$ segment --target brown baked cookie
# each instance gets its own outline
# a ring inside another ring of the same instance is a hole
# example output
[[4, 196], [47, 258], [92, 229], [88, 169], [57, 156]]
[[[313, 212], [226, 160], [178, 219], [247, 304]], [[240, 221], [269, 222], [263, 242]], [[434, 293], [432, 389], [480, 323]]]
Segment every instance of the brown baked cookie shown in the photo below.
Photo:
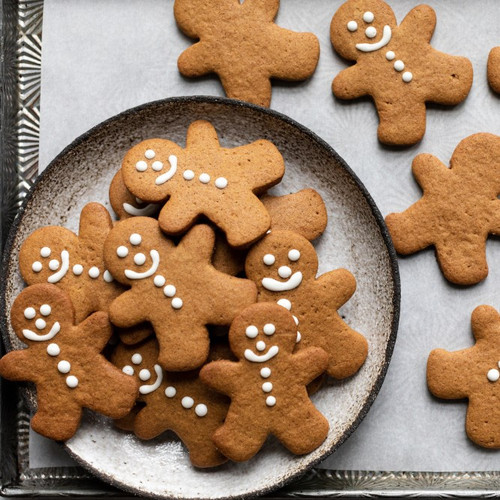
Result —
[[279, 8], [279, 0], [245, 0], [242, 4], [237, 0], [176, 0], [174, 6], [175, 18], [179, 27], [186, 35], [199, 41], [181, 54], [178, 60], [178, 67], [181, 74], [187, 77], [196, 77], [211, 73], [217, 74], [228, 97], [239, 99], [267, 107], [271, 100], [271, 78], [292, 81], [305, 80], [313, 74], [319, 58], [319, 41], [313, 33], [298, 33], [280, 27], [273, 23]]
[[356, 61], [354, 65], [340, 72], [333, 81], [332, 89], [336, 97], [343, 99], [354, 99], [368, 94], [374, 99], [379, 118], [378, 137], [381, 142], [391, 145], [410, 145], [422, 140], [426, 127], [426, 101], [449, 105], [458, 104], [466, 98], [472, 85], [473, 72], [471, 62], [466, 58], [449, 55], [436, 50], [429, 44], [437, 22], [434, 10], [427, 5], [420, 5], [411, 10], [398, 27], [392, 8], [381, 0], [348, 0], [336, 12], [331, 23], [331, 40], [337, 53], [349, 61]]
[[259, 303], [246, 308], [232, 323], [229, 334], [230, 347], [240, 361], [215, 361], [203, 367], [200, 373], [201, 380], [218, 391], [229, 396], [231, 403], [225, 422], [214, 434], [213, 439], [218, 449], [225, 455], [236, 462], [250, 459], [258, 452], [269, 434], [275, 435], [292, 453], [301, 455], [311, 452], [321, 444], [327, 436], [329, 427], [328, 421], [315, 407], [308, 397], [306, 386], [326, 369], [328, 362], [328, 355], [321, 348], [311, 347], [293, 354], [296, 338], [296, 326], [291, 314], [283, 308], [271, 303]]
[[118, 426], [128, 425], [139, 438], [147, 440], [152, 439], [169, 430], [175, 432], [188, 449], [191, 462], [198, 467], [212, 467], [223, 463], [228, 460], [218, 452], [212, 440], [212, 435], [223, 422], [230, 404], [227, 398], [213, 391], [199, 380], [198, 371], [178, 373], [166, 372], [157, 363], [159, 349], [156, 340], [152, 339], [136, 346], [118, 345], [112, 357], [112, 362], [126, 374], [131, 376], [141, 384], [139, 390], [140, 394], [139, 401], [145, 406], [133, 412], [133, 417], [125, 417], [124, 422], [119, 421]]
[[249, 280], [232, 277], [218, 271], [211, 264], [214, 242], [214, 231], [207, 225], [196, 225], [183, 237], [177, 246], [163, 234], [155, 218], [135, 217], [117, 223], [106, 240], [104, 251], [104, 259], [113, 276], [120, 282], [131, 287], [110, 305], [110, 320], [119, 327], [128, 327], [147, 321], [152, 324], [160, 346], [158, 362], [162, 367], [170, 371], [185, 371], [194, 369], [202, 365], [208, 357], [209, 340], [206, 324], [230, 324], [239, 311], [256, 300], [256, 286]]
[[149, 139], [136, 145], [127, 152], [122, 165], [122, 174], [126, 186], [131, 193], [145, 201], [163, 204], [159, 217], [160, 228], [169, 235], [179, 235], [191, 227], [203, 214], [225, 233], [230, 245], [234, 247], [248, 246], [262, 236], [270, 227], [271, 219], [267, 211], [257, 196], [281, 181], [284, 174], [284, 161], [277, 148], [268, 140], [259, 140], [252, 143], [234, 148], [224, 148], [220, 146], [215, 128], [208, 122], [199, 120], [191, 124], [188, 129], [185, 149], [170, 141], [163, 139]]
[[462, 140], [455, 149], [448, 168], [437, 158], [429, 154], [420, 154], [414, 160], [412, 166], [413, 175], [423, 191], [423, 197], [402, 213], [391, 213], [385, 219], [397, 252], [404, 255], [413, 253], [432, 245], [435, 246], [437, 258], [444, 276], [451, 282], [463, 285], [477, 284], [489, 274], [485, 250], [488, 234], [500, 234], [500, 201], [496, 198], [500, 192], [500, 137], [492, 134], [479, 133]]
[[449, 352], [443, 349], [437, 349], [432, 351], [429, 356], [427, 366], [427, 382], [430, 392], [437, 397], [447, 399], [459, 399], [468, 398], [468, 405], [466, 423], [466, 430], [468, 437], [478, 445], [489, 448], [500, 448], [500, 407], [498, 403], [500, 396], [500, 314], [492, 307], [483, 305], [478, 307], [473, 311], [471, 321], [472, 329], [476, 342], [474, 346], [459, 351]]
[[75, 311], [69, 295], [55, 285], [47, 284], [37, 284], [24, 289], [14, 302], [11, 312], [11, 323], [16, 334], [29, 347], [25, 349], [9, 352], [0, 361], [0, 374], [10, 380], [35, 382], [37, 390], [38, 409], [30, 424], [36, 432], [54, 440], [66, 440], [73, 436], [79, 425], [83, 406], [113, 418], [121, 418], [131, 411], [138, 392], [138, 382], [123, 374], [100, 354], [111, 336], [112, 331], [106, 312], [96, 312], [79, 324], [75, 320]]
[[258, 295], [258, 302], [275, 302], [292, 312], [297, 325], [297, 351], [311, 346], [320, 347], [329, 355], [328, 374], [337, 379], [347, 378], [357, 372], [367, 357], [368, 345], [364, 336], [349, 327], [336, 311], [351, 298], [356, 288], [356, 283], [352, 274], [344, 269], [333, 270], [317, 277], [318, 259], [315, 249], [307, 239], [293, 232], [281, 230], [273, 230], [251, 249], [246, 260], [245, 269], [248, 278], [257, 283]]
[[500, 45], [499, 47], [495, 47], [490, 51], [488, 59], [487, 68], [488, 81], [491, 87], [495, 92], [500, 93]]

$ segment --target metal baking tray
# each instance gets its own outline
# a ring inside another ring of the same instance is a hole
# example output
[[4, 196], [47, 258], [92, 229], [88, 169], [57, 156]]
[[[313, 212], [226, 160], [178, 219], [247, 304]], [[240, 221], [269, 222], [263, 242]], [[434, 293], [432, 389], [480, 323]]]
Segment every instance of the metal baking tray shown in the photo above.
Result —
[[[2, 85], [0, 96], [1, 115], [0, 120], [0, 241], [3, 248], [9, 228], [26, 194], [37, 176], [38, 168], [38, 139], [39, 135], [43, 0], [0, 0], [0, 28], [1, 40], [0, 81]], [[271, 498], [308, 497], [412, 497], [416, 496], [435, 497], [500, 497], [500, 472], [463, 472], [431, 473], [423, 471], [394, 472], [386, 471], [342, 471], [314, 469], [287, 487], [274, 493]], [[0, 495], [7, 497], [52, 496], [67, 495], [84, 497], [111, 496], [127, 498], [122, 492], [96, 479], [80, 467], [59, 467], [31, 469], [29, 465], [29, 417], [16, 385], [0, 379]]]

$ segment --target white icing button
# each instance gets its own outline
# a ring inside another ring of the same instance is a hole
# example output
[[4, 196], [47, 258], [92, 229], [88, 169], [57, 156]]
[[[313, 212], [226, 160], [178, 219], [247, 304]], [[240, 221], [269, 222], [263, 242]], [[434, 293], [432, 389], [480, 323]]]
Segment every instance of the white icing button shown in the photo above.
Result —
[[279, 299], [277, 302], [277, 304], [289, 310], [291, 310], [291, 303], [288, 299], [282, 298], [284, 299]]
[[500, 378], [500, 374], [499, 370], [495, 369], [490, 369], [487, 374], [487, 377], [490, 382], [495, 382]]
[[263, 328], [263, 332], [267, 335], [272, 335], [275, 333], [276, 329], [274, 324], [272, 324], [268, 323], [270, 324], [265, 324]]
[[141, 354], [137, 353], [135, 353], [131, 358], [132, 363], [136, 365], [141, 364], [143, 359]]
[[68, 361], [64, 360], [60, 360], [57, 366], [58, 371], [65, 374], [69, 372], [71, 368], [71, 364]]
[[402, 60], [396, 60], [394, 64], [394, 69], [399, 72], [403, 70], [405, 66]]
[[265, 367], [260, 370], [260, 374], [262, 378], [269, 378], [269, 377], [271, 374], [271, 369], [267, 367]]
[[43, 266], [42, 266], [41, 262], [37, 261], [34, 261], [32, 265], [32, 270], [37, 273], [41, 271]]
[[40, 253], [41, 257], [42, 257], [46, 258], [50, 256], [51, 252], [51, 249], [48, 247], [43, 247], [42, 249], [41, 247]]
[[147, 149], [145, 153], [145, 157], [148, 159], [153, 159], [155, 157], [155, 153], [154, 150], [150, 149]]
[[205, 173], [202, 173], [199, 177], [199, 181], [202, 183], [206, 184], [210, 182], [210, 178], [209, 174]]
[[49, 316], [51, 313], [51, 306], [47, 304], [43, 304], [40, 308], [40, 313], [44, 316]]
[[392, 61], [395, 57], [395, 53], [392, 51], [387, 51], [385, 55], [386, 59], [390, 61]]
[[42, 318], [38, 318], [35, 323], [36, 328], [40, 330], [43, 330], [46, 326], [46, 322]]
[[370, 38], [371, 39], [375, 37], [377, 33], [377, 31], [375, 27], [371, 26], [367, 28], [366, 27], [365, 33], [366, 37]]
[[352, 20], [347, 23], [347, 28], [350, 32], [354, 32], [358, 29], [358, 25], [356, 21]]
[[194, 405], [194, 401], [193, 398], [189, 397], [183, 397], [181, 401], [181, 404], [184, 408], [189, 409]]
[[90, 268], [88, 272], [89, 276], [93, 279], [95, 279], [99, 277], [100, 273], [99, 269], [95, 266], [94, 266]]
[[66, 378], [66, 383], [69, 388], [76, 388], [78, 385], [78, 380], [76, 376], [71, 375]]
[[269, 266], [274, 264], [275, 262], [275, 256], [271, 254], [266, 254], [265, 256], [264, 254], [263, 260], [264, 264], [268, 265]]
[[116, 252], [118, 257], [123, 258], [127, 256], [129, 252], [128, 248], [124, 246], [119, 246]]
[[178, 309], [182, 308], [183, 304], [182, 298], [176, 297], [172, 300], [171, 304], [172, 308], [177, 309]]
[[137, 171], [142, 172], [146, 171], [148, 166], [146, 162], [141, 160], [136, 163], [135, 167]]
[[153, 280], [154, 284], [156, 287], [160, 287], [164, 286], [166, 281], [164, 277], [161, 275], [156, 275]]
[[298, 318], [294, 315], [293, 314], [293, 318], [294, 320], [296, 325], [300, 324], [299, 323], [299, 322]]
[[402, 76], [402, 80], [406, 83], [408, 83], [412, 81], [413, 77], [412, 73], [407, 71], [408, 72], [404, 72]]
[[288, 278], [291, 276], [292, 272], [292, 270], [287, 266], [281, 266], [278, 270], [278, 275], [282, 278]]
[[83, 266], [79, 264], [77, 264], [73, 266], [72, 270], [74, 275], [78, 276], [82, 274], [83, 272]]
[[60, 349], [57, 343], [52, 343], [47, 346], [47, 353], [51, 356], [56, 356], [60, 354]]
[[203, 417], [207, 415], [208, 411], [208, 409], [206, 405], [204, 404], [197, 404], [195, 408], [195, 412], [198, 417]]
[[173, 297], [176, 293], [176, 287], [172, 285], [166, 285], [163, 291], [166, 297]]
[[275, 406], [276, 402], [276, 398], [273, 396], [268, 396], [266, 399], [266, 405], [270, 407]]
[[271, 392], [273, 388], [273, 384], [270, 382], [266, 382], [262, 384], [262, 388], [263, 392], [267, 393]]
[[163, 163], [162, 162], [157, 160], [158, 161], [154, 161], [152, 165], [152, 169], [155, 171], [161, 171], [163, 167]]
[[372, 12], [368, 11], [363, 14], [363, 19], [366, 23], [370, 23], [374, 21], [374, 15]]
[[134, 263], [139, 266], [142, 266], [146, 262], [146, 258], [145, 254], [141, 253], [136, 253], [138, 254], [134, 255]]
[[146, 381], [150, 379], [151, 378], [151, 374], [149, 370], [147, 369], [141, 369], [139, 373], [139, 377], [141, 381]]
[[294, 262], [299, 260], [300, 256], [301, 256], [300, 251], [296, 249], [293, 249], [289, 251], [288, 256], [289, 260]]
[[258, 330], [256, 326], [252, 325], [251, 325], [246, 328], [246, 332], [245, 333], [248, 338], [252, 339], [258, 336]]
[[170, 386], [165, 389], [165, 394], [168, 398], [172, 398], [176, 395], [176, 391], [175, 387], [171, 386]]
[[195, 176], [194, 172], [193, 171], [188, 169], [183, 172], [183, 178], [186, 180], [192, 180]]
[[31, 320], [32, 319], [36, 316], [36, 312], [34, 308], [33, 307], [29, 307], [24, 310], [24, 317]]
[[223, 189], [227, 187], [228, 183], [227, 179], [223, 177], [220, 177], [215, 180], [215, 186], [220, 189]]
[[258, 341], [256, 344], [256, 349], [259, 351], [264, 351], [266, 349], [266, 345], [264, 341]]
[[105, 282], [109, 283], [113, 281], [113, 277], [109, 271], [108, 270], [104, 270], [106, 271], [103, 274], [103, 278]]
[[301, 340], [301, 334], [298, 330], [297, 332], [296, 343], [300, 342]]
[[142, 241], [142, 236], [136, 233], [132, 233], [129, 239], [129, 241], [130, 243], [135, 246], [139, 245]]
[[52, 259], [49, 263], [49, 269], [53, 271], [57, 270], [58, 269], [60, 264], [58, 260], [56, 259]]
[[128, 365], [127, 365], [122, 368], [122, 372], [130, 376], [134, 375], [134, 368], [132, 366]]

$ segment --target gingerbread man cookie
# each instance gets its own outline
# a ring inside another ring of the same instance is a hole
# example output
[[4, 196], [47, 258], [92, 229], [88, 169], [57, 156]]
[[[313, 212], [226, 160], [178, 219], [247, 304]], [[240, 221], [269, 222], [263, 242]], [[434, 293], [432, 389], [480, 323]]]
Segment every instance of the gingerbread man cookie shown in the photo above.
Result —
[[211, 263], [214, 244], [214, 231], [207, 225], [196, 225], [183, 237], [177, 246], [163, 234], [155, 218], [135, 217], [118, 222], [105, 241], [104, 261], [117, 280], [131, 288], [116, 298], [109, 308], [112, 323], [120, 327], [128, 327], [147, 321], [152, 324], [160, 345], [158, 363], [168, 371], [185, 371], [194, 369], [202, 365], [208, 356], [209, 340], [206, 324], [230, 324], [240, 310], [256, 301], [256, 287], [251, 281], [230, 276], [216, 270]]
[[468, 405], [466, 423], [466, 431], [469, 438], [480, 446], [491, 448], [500, 448], [500, 407], [498, 403], [500, 395], [500, 314], [492, 307], [484, 305], [478, 307], [473, 311], [471, 321], [473, 333], [476, 340], [475, 346], [455, 352], [449, 352], [443, 349], [437, 349], [432, 351], [429, 356], [427, 366], [427, 382], [430, 392], [439, 398], [448, 399], [459, 399], [468, 398]]
[[306, 454], [318, 447], [327, 436], [329, 427], [328, 421], [315, 407], [308, 396], [306, 386], [326, 369], [329, 356], [320, 348], [310, 347], [293, 354], [296, 338], [296, 326], [291, 314], [284, 308], [272, 303], [261, 303], [247, 307], [232, 323], [229, 334], [230, 347], [240, 361], [215, 361], [203, 367], [200, 373], [202, 381], [232, 399], [224, 424], [215, 432], [213, 439], [218, 449], [229, 458], [235, 461], [248, 460], [258, 452], [269, 434], [274, 434], [293, 454]]
[[118, 345], [112, 356], [112, 362], [126, 374], [132, 376], [141, 384], [139, 390], [140, 396], [138, 401], [145, 405], [132, 413], [132, 429], [139, 438], [148, 440], [156, 437], [168, 430], [175, 432], [188, 449], [191, 462], [198, 467], [212, 467], [223, 463], [228, 460], [218, 452], [212, 440], [212, 435], [223, 422], [229, 406], [228, 398], [213, 391], [199, 380], [198, 371], [178, 373], [166, 372], [157, 363], [159, 349], [156, 340], [152, 339], [136, 346]]
[[336, 97], [343, 99], [354, 99], [368, 94], [374, 99], [379, 117], [378, 137], [381, 142], [391, 145], [411, 145], [421, 140], [425, 132], [426, 122], [426, 101], [449, 105], [458, 104], [466, 98], [472, 85], [473, 70], [470, 61], [463, 57], [452, 56], [438, 51], [431, 47], [430, 42], [436, 23], [435, 11], [427, 5], [420, 5], [411, 10], [398, 27], [393, 10], [383, 0], [348, 0], [336, 11], [331, 24], [331, 40], [336, 51], [344, 58], [356, 62], [353, 66], [340, 72], [334, 80], [332, 88]]
[[197, 43], [185, 50], [178, 59], [178, 69], [186, 77], [195, 77], [214, 72], [219, 76], [227, 96], [264, 106], [269, 106], [271, 99], [271, 78], [294, 81], [307, 79], [314, 73], [319, 57], [319, 41], [313, 33], [298, 33], [280, 27], [273, 23], [279, 8], [279, 0], [246, 0], [242, 3], [237, 0], [175, 0], [174, 13], [178, 26], [189, 37], [199, 39]]
[[361, 366], [367, 357], [368, 345], [364, 336], [349, 327], [340, 317], [337, 310], [350, 299], [356, 288], [356, 283], [352, 274], [344, 269], [334, 270], [317, 277], [318, 259], [315, 249], [307, 239], [293, 232], [281, 230], [274, 230], [251, 249], [246, 260], [245, 268], [247, 276], [257, 284], [259, 302], [274, 302], [291, 311], [297, 325], [297, 351], [313, 346], [320, 347], [329, 355], [328, 374], [334, 378], [341, 379], [353, 375]]
[[113, 333], [107, 315], [104, 311], [95, 313], [79, 324], [75, 322], [75, 311], [69, 295], [55, 285], [47, 284], [37, 284], [24, 289], [14, 302], [11, 312], [11, 322], [16, 335], [27, 345], [27, 349], [12, 351], [0, 359], [0, 374], [10, 380], [35, 382], [37, 390], [38, 409], [31, 421], [31, 426], [37, 432], [54, 440], [66, 440], [73, 436], [79, 425], [83, 407], [88, 408], [113, 418], [120, 418], [130, 412], [138, 393], [138, 383], [111, 364], [100, 353]]
[[414, 159], [412, 167], [414, 177], [423, 190], [423, 197], [402, 213], [391, 213], [385, 219], [397, 252], [405, 255], [413, 253], [432, 245], [435, 246], [437, 258], [444, 276], [453, 283], [467, 285], [478, 283], [489, 274], [485, 251], [488, 234], [500, 234], [500, 201], [496, 198], [500, 193], [500, 137], [492, 134], [479, 133], [462, 140], [454, 151], [448, 168], [437, 158], [429, 154], [420, 154]]
[[204, 215], [224, 232], [230, 245], [234, 247], [248, 246], [262, 236], [269, 229], [271, 222], [269, 214], [257, 196], [281, 181], [284, 174], [284, 161], [277, 148], [268, 140], [259, 140], [247, 145], [229, 149], [220, 146], [215, 128], [207, 121], [195, 121], [188, 129], [185, 149], [170, 141], [162, 139], [149, 139], [133, 147], [125, 156], [122, 167], [122, 174], [127, 189], [134, 195], [147, 202], [163, 203], [159, 218], [160, 228], [169, 235], [179, 235], [191, 227], [200, 216]]
[[495, 47], [490, 51], [488, 59], [487, 68], [488, 81], [491, 87], [495, 92], [500, 93], [500, 45], [499, 47]]

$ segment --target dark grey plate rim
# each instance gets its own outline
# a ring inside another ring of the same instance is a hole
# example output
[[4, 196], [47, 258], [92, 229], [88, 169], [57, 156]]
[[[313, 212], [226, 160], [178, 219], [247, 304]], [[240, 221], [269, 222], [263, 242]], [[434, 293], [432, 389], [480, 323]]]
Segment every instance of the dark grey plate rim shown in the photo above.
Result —
[[[37, 187], [44, 182], [64, 156], [96, 132], [118, 119], [143, 110], [161, 105], [191, 103], [199, 103], [220, 105], [237, 110], [247, 108], [272, 117], [296, 128], [332, 156], [351, 177], [369, 205], [379, 229], [388, 252], [393, 283], [393, 319], [385, 353], [385, 359], [375, 383], [356, 419], [335, 444], [332, 448], [299, 471], [272, 485], [250, 493], [228, 497], [220, 500], [232, 500], [270, 493], [297, 478], [336, 451], [354, 431], [365, 417], [379, 392], [385, 378], [396, 340], [399, 321], [401, 292], [399, 271], [396, 253], [388, 230], [381, 213], [367, 189], [359, 178], [340, 155], [323, 139], [306, 127], [293, 119], [277, 111], [226, 97], [201, 96], [172, 97], [149, 102], [126, 110], [96, 125], [75, 139], [57, 155], [37, 178], [24, 199], [12, 224], [4, 247], [0, 272], [0, 327], [6, 351], [11, 351], [12, 347], [8, 333], [8, 324], [6, 298], [6, 289], [10, 274], [9, 263], [13, 245], [18, 228]], [[92, 466], [76, 455], [65, 445], [63, 445], [67, 452], [80, 464], [105, 481], [124, 490], [150, 497], [161, 498], [173, 498], [143, 491], [114, 480], [111, 476], [95, 471]], [[29, 407], [32, 409], [29, 399], [25, 397]]]

